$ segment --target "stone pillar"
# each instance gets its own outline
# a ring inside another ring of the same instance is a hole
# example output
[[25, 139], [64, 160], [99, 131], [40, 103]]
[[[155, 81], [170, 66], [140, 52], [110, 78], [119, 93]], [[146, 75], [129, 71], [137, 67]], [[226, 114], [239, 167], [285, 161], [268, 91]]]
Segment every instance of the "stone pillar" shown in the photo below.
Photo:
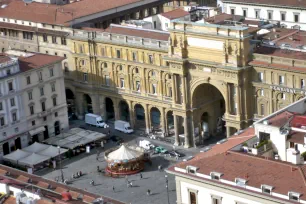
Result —
[[102, 115], [103, 120], [107, 120], [106, 116], [107, 116], [106, 112], [105, 97], [106, 96], [100, 96], [99, 99], [100, 111], [101, 117]]
[[231, 135], [231, 127], [227, 126], [226, 127], [226, 133], [228, 139]]
[[182, 90], [182, 96], [183, 100], [181, 101], [183, 105], [186, 105], [186, 85], [185, 87], [186, 83], [185, 85], [186, 77], [185, 76], [181, 76]]
[[117, 100], [112, 101], [114, 102], [113, 106], [114, 104], [114, 110], [115, 114], [114, 112], [115, 116], [115, 120], [120, 120], [120, 113], [119, 106]]
[[172, 78], [172, 96], [173, 104], [177, 103], [176, 102], [176, 91], [175, 80], [175, 76], [173, 73]]
[[84, 101], [83, 97], [83, 93], [76, 93], [75, 104], [77, 112], [78, 119], [83, 119], [84, 115], [84, 106], [83, 101]]
[[146, 105], [144, 105], [145, 118], [146, 128], [146, 133], [149, 133], [150, 131], [150, 127], [151, 127], [149, 118], [150, 116], [148, 109], [148, 106]]
[[178, 116], [173, 114], [174, 122], [175, 137], [175, 141], [174, 145], [177, 146], [181, 145], [180, 144], [179, 131], [178, 120]]
[[134, 109], [132, 103], [132, 101], [128, 101], [129, 108], [130, 122], [131, 127], [134, 128], [135, 126], [135, 118]]
[[225, 103], [226, 107], [226, 115], [229, 115], [230, 111], [230, 101], [228, 84], [226, 84], [225, 96], [226, 98], [225, 99], [226, 105]]
[[173, 98], [174, 96], [175, 104], [176, 104], [178, 100], [178, 89], [179, 89], [177, 85], [177, 75], [173, 75], [174, 85], [173, 89], [174, 93]]
[[191, 140], [190, 135], [190, 126], [188, 122], [188, 116], [185, 116], [184, 119], [184, 137], [185, 139], [184, 148], [189, 148], [191, 147], [190, 140], [191, 142], [190, 138]]
[[93, 95], [89, 96], [92, 98], [92, 103], [93, 113], [99, 115], [101, 114], [100, 109], [99, 100], [99, 96], [97, 95]]
[[[165, 120], [166, 122], [165, 117], [165, 112], [164, 108], [162, 108], [161, 113], [161, 125], [163, 133], [166, 133], [166, 127]], [[164, 137], [165, 135], [166, 134], [161, 135]]]
[[241, 115], [241, 108], [240, 101], [241, 103], [240, 98], [241, 92], [240, 94], [241, 89], [240, 85], [235, 85], [236, 93], [236, 97], [237, 109], [237, 113], [236, 111], [238, 117], [239, 116]]

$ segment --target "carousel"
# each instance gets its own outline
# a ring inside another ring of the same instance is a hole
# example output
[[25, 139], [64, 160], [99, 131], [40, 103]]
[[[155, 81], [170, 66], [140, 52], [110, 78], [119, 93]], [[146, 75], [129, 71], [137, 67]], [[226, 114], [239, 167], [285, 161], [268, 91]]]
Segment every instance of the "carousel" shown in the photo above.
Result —
[[127, 146], [124, 144], [119, 147], [120, 148], [114, 149], [110, 149], [109, 151], [105, 152], [105, 158], [108, 164], [106, 168], [106, 172], [113, 175], [128, 175], [135, 174], [143, 170], [144, 168], [144, 156], [145, 154], [143, 149], [138, 147]]

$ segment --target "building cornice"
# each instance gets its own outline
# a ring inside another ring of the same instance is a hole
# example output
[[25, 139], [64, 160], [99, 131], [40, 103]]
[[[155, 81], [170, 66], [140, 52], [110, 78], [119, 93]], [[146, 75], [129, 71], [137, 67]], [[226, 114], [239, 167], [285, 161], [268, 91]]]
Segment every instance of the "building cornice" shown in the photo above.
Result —
[[291, 9], [296, 10], [306, 10], [306, 8], [298, 7], [292, 7], [284, 5], [280, 5], [266, 4], [261, 4], [257, 3], [259, 4], [254, 3], [240, 2], [227, 1], [223, 1], [224, 3], [235, 4], [243, 5], [256, 6], [262, 7], [277, 8]]

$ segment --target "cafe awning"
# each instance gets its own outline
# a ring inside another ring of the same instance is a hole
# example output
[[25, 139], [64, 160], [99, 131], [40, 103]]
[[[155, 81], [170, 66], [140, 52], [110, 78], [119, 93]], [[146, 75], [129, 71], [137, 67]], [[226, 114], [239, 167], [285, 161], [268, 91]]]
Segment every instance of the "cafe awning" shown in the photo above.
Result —
[[45, 127], [40, 127], [35, 129], [34, 129], [30, 131], [29, 132], [30, 135], [32, 136], [40, 133], [45, 131]]

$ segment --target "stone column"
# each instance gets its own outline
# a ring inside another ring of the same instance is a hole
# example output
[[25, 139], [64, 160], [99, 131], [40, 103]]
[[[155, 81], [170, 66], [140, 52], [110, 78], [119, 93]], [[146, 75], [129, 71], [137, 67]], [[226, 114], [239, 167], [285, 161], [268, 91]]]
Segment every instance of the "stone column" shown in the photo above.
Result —
[[175, 141], [174, 145], [177, 146], [181, 145], [180, 144], [179, 132], [178, 121], [178, 116], [173, 114], [174, 122], [175, 137]]
[[182, 96], [183, 100], [181, 101], [183, 105], [186, 105], [186, 85], [185, 87], [186, 83], [185, 85], [186, 77], [185, 76], [181, 76], [182, 90]]
[[[166, 127], [165, 120], [166, 122], [165, 117], [165, 112], [164, 108], [162, 108], [161, 113], [161, 125], [163, 133], [166, 133]], [[161, 135], [164, 137], [165, 135], [166, 134]]]
[[100, 96], [99, 99], [100, 111], [101, 117], [102, 115], [103, 120], [107, 120], [106, 115], [106, 109], [105, 100], [105, 96]]
[[175, 79], [174, 80], [175, 76], [173, 73], [172, 78], [172, 100], [174, 105], [176, 102], [176, 92]]
[[227, 126], [226, 127], [226, 133], [228, 139], [231, 135], [231, 127]]
[[191, 144], [190, 143], [191, 139], [190, 141], [190, 126], [188, 122], [188, 116], [185, 116], [184, 119], [184, 137], [185, 139], [184, 148], [190, 148]]
[[240, 104], [241, 100], [240, 102], [241, 98], [240, 99], [241, 92], [240, 94], [241, 89], [240, 85], [235, 85], [236, 92], [236, 96], [237, 108], [237, 116], [240, 116], [241, 114], [241, 104], [240, 106], [241, 102]]
[[97, 95], [93, 95], [89, 96], [92, 98], [92, 105], [93, 113], [99, 115], [101, 114], [100, 109], [99, 100], [99, 96]]
[[150, 131], [150, 126], [151, 126], [149, 121], [151, 121], [149, 119], [150, 115], [148, 110], [148, 106], [146, 105], [144, 105], [145, 118], [146, 128], [146, 133], [149, 133]]
[[115, 120], [120, 120], [120, 113], [119, 106], [117, 100], [112, 101], [114, 102], [113, 106], [114, 104], [114, 110], [115, 114], [114, 112], [115, 116]]
[[225, 97], [226, 102], [225, 100], [226, 104], [225, 103], [226, 106], [226, 115], [229, 115], [230, 111], [230, 101], [228, 84], [226, 84], [225, 96], [226, 98]]
[[131, 127], [134, 128], [135, 126], [135, 118], [134, 109], [132, 103], [132, 101], [128, 101], [129, 108], [130, 122]]
[[76, 113], [79, 119], [83, 119], [84, 115], [84, 106], [83, 101], [84, 101], [83, 97], [83, 93], [76, 93], [75, 104], [77, 112], [78, 113]]
[[173, 77], [174, 82], [174, 86], [173, 89], [174, 93], [173, 98], [174, 96], [175, 104], [176, 104], [178, 100], [178, 89], [179, 89], [177, 85], [177, 75], [174, 74]]

